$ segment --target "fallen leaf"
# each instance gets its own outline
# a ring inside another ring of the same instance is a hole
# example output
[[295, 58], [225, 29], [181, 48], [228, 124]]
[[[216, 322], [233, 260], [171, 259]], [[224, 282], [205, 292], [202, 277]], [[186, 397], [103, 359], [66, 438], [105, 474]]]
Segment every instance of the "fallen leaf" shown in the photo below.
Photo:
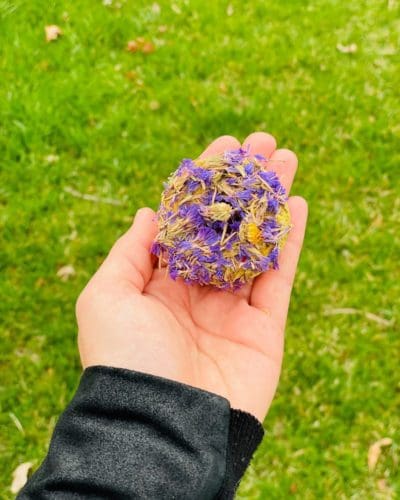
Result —
[[290, 486], [289, 490], [291, 491], [289, 492], [293, 494], [297, 493], [298, 489], [298, 488], [296, 483], [292, 483]]
[[340, 43], [338, 43], [336, 47], [339, 52], [344, 53], [354, 53], [356, 52], [358, 48], [356, 44], [354, 43], [352, 43], [348, 45], [344, 45]]
[[142, 47], [142, 51], [144, 54], [148, 54], [153, 52], [155, 51], [155, 47], [153, 43], [151, 42], [145, 42]]
[[57, 271], [57, 276], [63, 281], [67, 281], [68, 279], [72, 277], [76, 274], [75, 271], [74, 267], [71, 265], [67, 265], [62, 267]]
[[157, 101], [154, 100], [150, 102], [149, 105], [150, 110], [155, 111], [159, 109], [160, 107], [160, 103]]
[[32, 461], [20, 464], [15, 470], [14, 469], [12, 483], [10, 488], [12, 493], [16, 494], [20, 491], [27, 481], [29, 472], [33, 465]]
[[151, 9], [153, 13], [158, 15], [159, 13], [160, 15], [161, 9], [159, 4], [155, 2], [154, 4], [153, 2]]
[[129, 40], [127, 44], [127, 49], [128, 51], [133, 53], [138, 51], [139, 49], [139, 45], [137, 41], [135, 40]]
[[56, 25], [47, 25], [49, 26], [45, 26], [45, 32], [46, 42], [50, 42], [55, 40], [63, 34], [62, 30]]
[[166, 25], [161, 25], [158, 27], [158, 31], [161, 33], [163, 33], [167, 32], [168, 28]]
[[370, 471], [374, 470], [376, 466], [380, 456], [381, 455], [382, 447], [390, 446], [393, 442], [391, 438], [386, 437], [377, 441], [371, 445], [368, 451], [368, 467]]
[[142, 37], [139, 37], [136, 39], [128, 41], [127, 46], [127, 50], [132, 53], [141, 52], [145, 54], [153, 53], [155, 49], [155, 45], [150, 41], [146, 40]]
[[129, 80], [136, 81], [138, 77], [138, 75], [137, 71], [132, 70], [125, 72], [125, 77]]
[[234, 12], [234, 9], [232, 4], [229, 4], [227, 7], [227, 8], [226, 12], [227, 16], [232, 16]]
[[59, 156], [57, 155], [52, 154], [45, 156], [45, 161], [48, 163], [57, 163], [59, 160]]

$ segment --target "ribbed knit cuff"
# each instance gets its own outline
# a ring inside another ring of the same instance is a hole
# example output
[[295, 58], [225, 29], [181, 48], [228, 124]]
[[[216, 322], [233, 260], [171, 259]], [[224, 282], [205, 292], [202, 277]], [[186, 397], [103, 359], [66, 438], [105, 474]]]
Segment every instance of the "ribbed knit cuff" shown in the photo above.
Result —
[[227, 459], [226, 471], [224, 483], [217, 497], [217, 500], [229, 500], [234, 498], [235, 492], [244, 473], [249, 464], [254, 453], [264, 436], [264, 431], [260, 422], [252, 415], [240, 410], [230, 409], [230, 420], [228, 440]]

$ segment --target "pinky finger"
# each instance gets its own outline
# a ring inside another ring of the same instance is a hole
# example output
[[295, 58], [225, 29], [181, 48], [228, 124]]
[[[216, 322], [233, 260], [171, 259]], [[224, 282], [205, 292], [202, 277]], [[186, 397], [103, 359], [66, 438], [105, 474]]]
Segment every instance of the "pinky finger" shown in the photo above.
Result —
[[308, 211], [306, 202], [302, 197], [295, 196], [290, 198], [288, 202], [293, 228], [283, 249], [279, 259], [279, 270], [270, 270], [264, 273], [255, 279], [250, 298], [250, 304], [255, 307], [266, 312], [270, 315], [272, 321], [278, 326], [280, 331], [284, 331], [293, 283], [304, 237]]

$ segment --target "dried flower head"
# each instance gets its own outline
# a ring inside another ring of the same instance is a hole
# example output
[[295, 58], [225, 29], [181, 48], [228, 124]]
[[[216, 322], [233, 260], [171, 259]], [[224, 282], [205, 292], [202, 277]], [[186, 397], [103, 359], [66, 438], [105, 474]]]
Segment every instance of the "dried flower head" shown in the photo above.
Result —
[[212, 285], [218, 288], [234, 290], [266, 270], [278, 267], [278, 256], [291, 227], [286, 193], [275, 172], [265, 169], [268, 161], [261, 155], [251, 156], [247, 150], [239, 149], [225, 152], [217, 156], [194, 160], [184, 159], [166, 183], [157, 215], [159, 227], [159, 232], [152, 246], [152, 253], [158, 256], [161, 263], [166, 263], [170, 276], [174, 279], [181, 277], [188, 284]]

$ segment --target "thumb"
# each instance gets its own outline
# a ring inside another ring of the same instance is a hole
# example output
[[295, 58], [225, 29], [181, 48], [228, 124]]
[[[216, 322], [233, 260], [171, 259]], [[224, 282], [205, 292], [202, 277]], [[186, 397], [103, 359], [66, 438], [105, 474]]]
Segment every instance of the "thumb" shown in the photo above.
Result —
[[151, 245], [157, 233], [158, 229], [155, 217], [155, 212], [149, 208], [141, 208], [136, 213], [133, 224], [127, 232], [118, 239], [112, 248], [108, 256], [101, 267], [101, 273], [128, 280], [141, 292], [144, 288], [150, 279], [153, 271], [153, 262], [150, 250]]

